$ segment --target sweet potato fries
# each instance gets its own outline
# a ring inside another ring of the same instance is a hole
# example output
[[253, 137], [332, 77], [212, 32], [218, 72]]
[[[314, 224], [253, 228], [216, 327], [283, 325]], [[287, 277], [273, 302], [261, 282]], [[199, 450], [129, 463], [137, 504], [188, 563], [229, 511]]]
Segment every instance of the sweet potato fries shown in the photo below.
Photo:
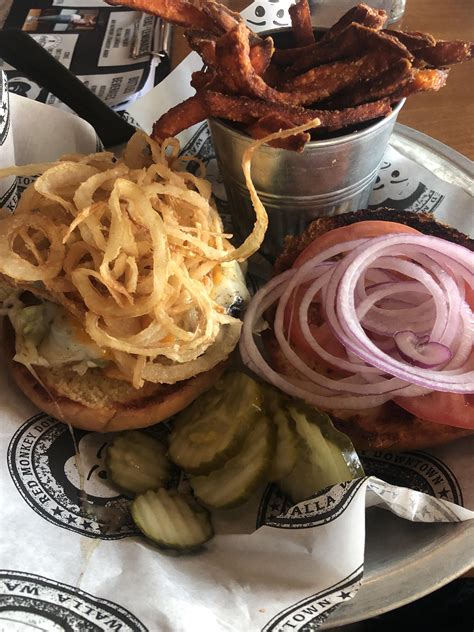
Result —
[[[170, 22], [187, 28], [186, 35], [190, 47], [202, 57], [204, 69], [194, 74], [191, 82], [197, 94], [171, 109], [154, 124], [152, 137], [159, 142], [208, 117], [219, 117], [240, 124], [249, 135], [258, 138], [267, 133], [300, 124], [318, 117], [322, 125], [312, 133], [312, 138], [390, 114], [392, 103], [417, 92], [438, 90], [445, 84], [449, 70], [448, 65], [469, 60], [473, 54], [473, 43], [437, 40], [430, 34], [383, 29], [387, 17], [384, 11], [360, 4], [352, 8], [333, 26], [315, 38], [307, 0], [299, 0], [290, 8], [292, 48], [275, 48], [272, 37], [262, 37], [252, 32], [245, 24], [240, 15], [211, 0], [107, 0], [112, 5], [124, 5], [154, 14]], [[301, 134], [296, 138], [288, 140], [282, 145], [301, 152], [310, 134]]]

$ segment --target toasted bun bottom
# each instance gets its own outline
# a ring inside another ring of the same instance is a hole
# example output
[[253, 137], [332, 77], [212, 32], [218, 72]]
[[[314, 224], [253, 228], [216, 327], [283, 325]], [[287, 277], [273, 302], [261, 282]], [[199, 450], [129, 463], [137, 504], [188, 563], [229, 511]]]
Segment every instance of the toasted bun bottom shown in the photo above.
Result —
[[[470, 430], [434, 423], [415, 417], [391, 401], [380, 407], [363, 411], [356, 411], [343, 419], [337, 418], [337, 413], [332, 415], [335, 425], [350, 437], [357, 449], [411, 450], [437, 446], [471, 434]], [[409, 225], [423, 233], [433, 235], [462, 245], [472, 251], [474, 246], [473, 240], [454, 229], [438, 222], [430, 215], [403, 211], [395, 211], [388, 209], [379, 209], [371, 211], [364, 210], [328, 217], [320, 218], [311, 223], [303, 233], [296, 237], [286, 237], [285, 247], [275, 263], [275, 269], [278, 273], [290, 268], [300, 253], [318, 236], [333, 229], [360, 221], [377, 220], [397, 222]], [[284, 373], [290, 371], [274, 337], [269, 335], [264, 339], [266, 349], [276, 370]]]
[[213, 385], [225, 369], [225, 363], [195, 377], [172, 385], [147, 383], [142, 389], [134, 389], [129, 383], [105, 376], [101, 369], [90, 369], [82, 377], [76, 372], [64, 368], [54, 369], [35, 367], [41, 384], [25, 366], [12, 360], [15, 353], [14, 333], [9, 323], [5, 330], [5, 344], [10, 371], [17, 385], [30, 400], [43, 411], [60, 420], [82, 429], [101, 432], [116, 431], [146, 427], [167, 419], [182, 410]]

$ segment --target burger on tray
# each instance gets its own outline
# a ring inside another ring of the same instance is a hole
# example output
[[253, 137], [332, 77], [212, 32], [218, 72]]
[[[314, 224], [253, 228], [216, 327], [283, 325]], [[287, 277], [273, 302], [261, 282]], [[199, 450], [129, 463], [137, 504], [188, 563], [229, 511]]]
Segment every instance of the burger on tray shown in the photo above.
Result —
[[[244, 363], [256, 373], [292, 397], [300, 398], [322, 410], [329, 412], [339, 428], [348, 434], [359, 448], [411, 449], [433, 446], [474, 432], [474, 363], [473, 340], [474, 276], [474, 241], [454, 229], [436, 222], [430, 215], [386, 210], [362, 211], [315, 220], [301, 236], [288, 238], [283, 251], [276, 263], [278, 274], [256, 294], [246, 314], [240, 348]], [[256, 331], [263, 340], [264, 351], [255, 342]]]
[[214, 383], [223, 370], [227, 358], [238, 342], [242, 322], [236, 317], [249, 296], [239, 263], [257, 249], [265, 229], [265, 213], [261, 211], [253, 234], [237, 249], [230, 244], [211, 196], [211, 183], [186, 171], [184, 162], [178, 159], [179, 143], [171, 139], [160, 146], [140, 132], [130, 141], [120, 161], [107, 151], [87, 156], [64, 156], [58, 163], [12, 168], [1, 173], [42, 174], [23, 194], [14, 215], [7, 214], [0, 221], [0, 268], [3, 308], [10, 324], [7, 335], [12, 374], [22, 391], [44, 411], [76, 427], [102, 431], [147, 426], [174, 415]]

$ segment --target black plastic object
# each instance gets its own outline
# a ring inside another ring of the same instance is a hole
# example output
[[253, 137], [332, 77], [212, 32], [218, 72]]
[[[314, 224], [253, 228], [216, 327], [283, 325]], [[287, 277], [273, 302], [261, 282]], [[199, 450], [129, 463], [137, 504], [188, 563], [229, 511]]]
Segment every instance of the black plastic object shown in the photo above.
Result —
[[0, 30], [0, 58], [49, 91], [62, 101], [81, 117], [92, 125], [105, 147], [111, 147], [127, 142], [136, 130], [133, 126], [104, 103], [73, 74], [25, 32], [15, 29]]

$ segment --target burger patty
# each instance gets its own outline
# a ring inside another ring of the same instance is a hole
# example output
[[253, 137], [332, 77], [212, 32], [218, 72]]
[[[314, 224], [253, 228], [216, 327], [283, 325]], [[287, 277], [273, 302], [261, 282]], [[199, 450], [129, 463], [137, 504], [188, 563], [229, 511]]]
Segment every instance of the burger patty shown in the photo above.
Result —
[[429, 234], [458, 244], [474, 252], [474, 240], [457, 230], [435, 220], [430, 214], [405, 211], [399, 211], [386, 208], [381, 208], [374, 210], [362, 210], [331, 216], [318, 218], [311, 223], [302, 234], [295, 236], [286, 236], [283, 249], [275, 262], [274, 267], [275, 274], [280, 273], [290, 268], [301, 252], [313, 241], [319, 236], [331, 230], [362, 221], [389, 221], [407, 225], [425, 234]]

